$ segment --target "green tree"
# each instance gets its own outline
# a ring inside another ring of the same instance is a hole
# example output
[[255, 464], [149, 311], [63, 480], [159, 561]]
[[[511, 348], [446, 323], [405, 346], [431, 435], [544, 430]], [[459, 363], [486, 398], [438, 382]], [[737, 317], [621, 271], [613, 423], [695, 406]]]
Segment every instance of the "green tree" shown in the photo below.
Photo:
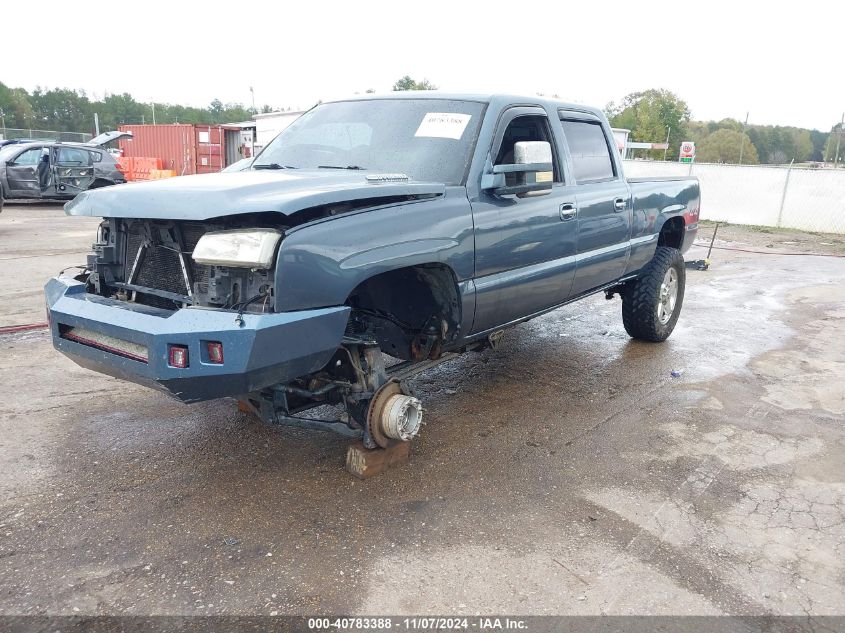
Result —
[[743, 164], [758, 164], [759, 160], [756, 149], [748, 135], [736, 130], [723, 128], [716, 131], [706, 137], [696, 149], [696, 161], [701, 162], [738, 164], [739, 160], [741, 142], [742, 148]]
[[[820, 160], [821, 150], [819, 143], [823, 142], [817, 137], [822, 133], [805, 129], [792, 127], [751, 125], [746, 129], [748, 135], [758, 152], [760, 162], [767, 164], [782, 164], [793, 160], [800, 162], [811, 160]], [[814, 159], [816, 153], [820, 157]]]
[[711, 130], [711, 133], [718, 130], [723, 129], [734, 130], [732, 131], [742, 132], [744, 127], [743, 123], [738, 120], [730, 118], [725, 118], [716, 123], [716, 128]]
[[[718, 121], [687, 121], [685, 125], [685, 140], [693, 140], [700, 149], [707, 138], [719, 130], [726, 130], [738, 133], [745, 131], [755, 149], [760, 163], [771, 164], [787, 163], [793, 159], [797, 162], [812, 160], [821, 161], [825, 159], [826, 149], [830, 144], [828, 140], [830, 135], [819, 131], [793, 127], [762, 125], [745, 125], [739, 120], [728, 118]], [[614, 108], [612, 103], [608, 109], [613, 126], [635, 129], [638, 122], [636, 109], [630, 108]], [[634, 140], [651, 141], [651, 138], [634, 137]], [[746, 162], [744, 152], [742, 162]]]
[[418, 82], [411, 78], [410, 76], [406, 75], [394, 83], [392, 90], [395, 91], [424, 90], [437, 90], [437, 86], [433, 85], [428, 79], [423, 79], [422, 81]]
[[845, 164], [845, 132], [841, 123], [837, 123], [831, 130], [826, 143], [824, 151], [824, 161], [832, 162], [836, 159], [837, 151], [837, 144], [839, 149], [839, 165]]
[[768, 158], [768, 164], [784, 164], [796, 159], [797, 151], [792, 136], [786, 128], [779, 126], [773, 126], [770, 131], [771, 147]]
[[29, 95], [25, 90], [18, 88], [9, 88], [0, 82], [0, 109], [3, 113], [3, 120], [7, 128], [28, 128], [34, 119], [34, 114]]
[[224, 104], [218, 99], [214, 99], [209, 106], [209, 110], [211, 114], [214, 123], [219, 123], [221, 119], [222, 114], [224, 110]]
[[120, 94], [106, 94], [101, 102], [93, 104], [99, 116], [101, 130], [112, 130], [123, 124], [136, 124], [146, 121], [147, 107], [135, 101], [129, 93]]
[[771, 152], [772, 151], [770, 130], [764, 126], [750, 126], [746, 132], [751, 142], [755, 147], [758, 153], [758, 158], [761, 163], [768, 163]]
[[810, 131], [810, 135], [813, 148], [811, 158], [811, 160], [819, 162], [824, 161], [824, 149], [828, 138], [827, 134], [814, 129], [815, 130]]
[[[130, 93], [114, 94], [106, 93], [101, 100], [93, 101], [82, 91], [63, 89], [46, 89], [38, 88], [30, 95], [26, 90], [18, 88], [12, 89], [0, 83], [0, 106], [6, 126], [10, 128], [41, 128], [49, 130], [84, 132], [93, 132], [94, 113], [98, 114], [101, 130], [112, 130], [127, 124], [153, 123], [153, 107], [158, 124], [177, 123], [213, 124], [243, 121], [251, 118], [251, 112], [240, 103], [223, 103], [216, 98], [207, 109], [164, 103], [137, 102]], [[273, 111], [269, 106], [265, 106], [264, 111]]]
[[93, 126], [93, 112], [90, 101], [84, 92], [67, 89], [55, 89], [45, 90], [38, 87], [32, 94], [30, 98], [35, 119], [35, 127], [45, 129], [53, 129], [61, 131], [89, 131]]
[[813, 153], [813, 144], [810, 130], [789, 127], [788, 130], [793, 145], [795, 149], [795, 153], [793, 157], [796, 162], [810, 161]]
[[15, 117], [12, 104], [12, 91], [4, 84], [0, 81], [0, 115], [2, 115], [2, 121], [0, 121], [0, 127], [7, 126], [14, 127]]
[[[605, 108], [612, 126], [631, 130], [632, 140], [643, 142], [664, 142], [669, 131], [669, 154], [677, 155], [681, 144], [687, 133], [686, 126], [690, 119], [690, 111], [686, 103], [670, 91], [659, 89], [652, 89], [642, 92], [632, 93], [626, 96], [620, 104], [611, 103]], [[662, 158], [663, 150], [650, 152], [652, 158]]]
[[711, 132], [708, 122], [694, 121], [689, 121], [686, 125], [686, 138], [683, 140], [689, 140], [694, 141], [698, 146]]

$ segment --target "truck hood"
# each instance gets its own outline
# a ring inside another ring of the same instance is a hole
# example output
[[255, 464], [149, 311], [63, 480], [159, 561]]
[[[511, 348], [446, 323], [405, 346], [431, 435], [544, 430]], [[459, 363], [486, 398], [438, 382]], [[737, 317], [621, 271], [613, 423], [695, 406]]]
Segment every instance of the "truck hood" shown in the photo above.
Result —
[[327, 204], [373, 199], [373, 204], [379, 204], [378, 199], [400, 196], [428, 196], [445, 194], [445, 184], [408, 181], [388, 182], [367, 181], [366, 176], [375, 174], [360, 171], [304, 170], [263, 170], [188, 176], [114, 186], [83, 192], [65, 206], [67, 215], [182, 220], [199, 220], [258, 212], [278, 212], [289, 216], [305, 209]]

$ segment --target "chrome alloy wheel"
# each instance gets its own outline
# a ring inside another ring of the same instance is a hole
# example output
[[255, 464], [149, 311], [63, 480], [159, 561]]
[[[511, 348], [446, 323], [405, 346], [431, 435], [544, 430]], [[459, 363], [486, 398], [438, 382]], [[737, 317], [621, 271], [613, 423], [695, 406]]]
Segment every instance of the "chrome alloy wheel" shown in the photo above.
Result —
[[677, 300], [678, 292], [678, 273], [674, 267], [670, 267], [665, 274], [660, 287], [660, 291], [657, 309], [657, 316], [660, 323], [665, 325], [671, 318], [674, 312]]

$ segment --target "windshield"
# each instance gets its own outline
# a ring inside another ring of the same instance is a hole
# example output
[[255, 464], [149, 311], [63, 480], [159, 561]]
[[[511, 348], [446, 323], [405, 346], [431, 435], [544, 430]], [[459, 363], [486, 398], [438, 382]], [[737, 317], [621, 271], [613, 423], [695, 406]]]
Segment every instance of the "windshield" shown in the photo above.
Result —
[[269, 144], [256, 160], [253, 169], [313, 168], [334, 169], [353, 169], [404, 174], [414, 180], [461, 184], [469, 163], [482, 117], [484, 104], [476, 102], [439, 99], [386, 99], [329, 103], [318, 106], [300, 117]]

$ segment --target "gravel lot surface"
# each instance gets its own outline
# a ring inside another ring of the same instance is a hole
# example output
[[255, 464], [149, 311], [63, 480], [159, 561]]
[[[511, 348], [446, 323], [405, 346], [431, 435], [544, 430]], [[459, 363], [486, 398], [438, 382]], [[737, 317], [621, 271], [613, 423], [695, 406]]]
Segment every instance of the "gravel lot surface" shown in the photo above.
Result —
[[[665, 345], [631, 342], [622, 328], [620, 302], [596, 296], [509, 330], [498, 350], [466, 354], [415, 379], [429, 422], [413, 445], [410, 464], [370, 480], [358, 481], [343, 470], [346, 442], [332, 435], [266, 426], [239, 412], [229, 399], [187, 407], [158, 393], [83, 370], [53, 350], [45, 328], [0, 336], [0, 614], [475, 614], [843, 614], [845, 600], [845, 258], [777, 255], [777, 251], [841, 252], [841, 238], [727, 228], [716, 245], [768, 251], [769, 255], [715, 250], [709, 272], [690, 271], [680, 326]], [[41, 287], [59, 268], [84, 263], [98, 221], [64, 216], [60, 206], [8, 205], [0, 217], [0, 327], [45, 321]], [[704, 249], [694, 248], [687, 258], [704, 257]]]

